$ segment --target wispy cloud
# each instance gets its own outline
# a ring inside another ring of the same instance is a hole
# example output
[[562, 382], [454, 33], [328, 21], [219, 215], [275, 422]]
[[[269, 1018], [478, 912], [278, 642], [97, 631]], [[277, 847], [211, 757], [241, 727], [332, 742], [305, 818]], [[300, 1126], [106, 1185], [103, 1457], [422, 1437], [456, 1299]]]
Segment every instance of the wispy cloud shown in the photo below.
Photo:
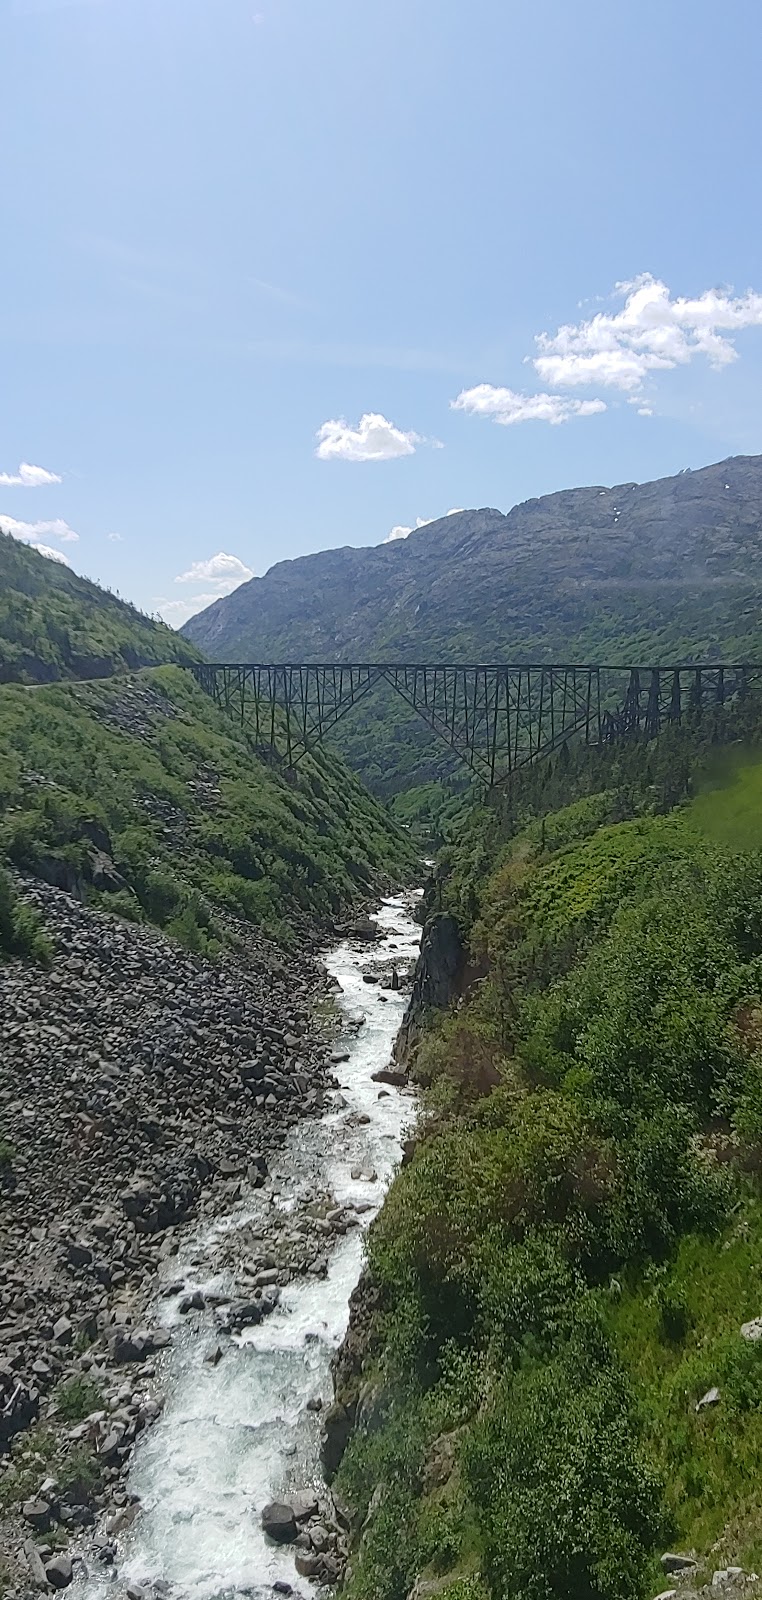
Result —
[[364, 413], [355, 428], [342, 419], [325, 421], [317, 432], [318, 445], [315, 454], [321, 461], [340, 460], [354, 462], [385, 461], [415, 454], [416, 445], [423, 441], [417, 433], [400, 429], [379, 413]]
[[210, 557], [193, 562], [188, 569], [175, 577], [174, 583], [197, 587], [198, 592], [181, 599], [166, 597], [155, 598], [154, 605], [163, 618], [172, 626], [178, 628], [192, 616], [217, 600], [231, 593], [255, 574], [240, 558], [227, 552], [219, 551]]
[[675, 296], [664, 282], [647, 273], [615, 286], [614, 296], [621, 304], [616, 311], [597, 311], [591, 316], [535, 336], [536, 354], [525, 358], [548, 389], [533, 395], [484, 382], [461, 392], [450, 407], [487, 418], [505, 426], [532, 420], [557, 426], [574, 418], [598, 415], [608, 408], [600, 397], [578, 400], [568, 398], [568, 389], [604, 386], [623, 392], [636, 407], [640, 416], [652, 416], [653, 410], [645, 383], [655, 375], [688, 365], [700, 356], [716, 369], [723, 369], [739, 358], [734, 338], [745, 329], [762, 326], [762, 294], [750, 290], [737, 297], [730, 288], [708, 289], [695, 297]]
[[[418, 517], [414, 525], [395, 525], [382, 543], [388, 543], [407, 538], [412, 532], [427, 526], [442, 519], [438, 517], [425, 519]], [[447, 517], [459, 514], [463, 508], [452, 508], [443, 515]]]
[[202, 593], [182, 600], [163, 598], [158, 598], [153, 602], [157, 611], [172, 628], [180, 628], [189, 618], [221, 598], [219, 591]]
[[71, 564], [63, 552], [54, 548], [41, 543], [33, 543], [30, 547], [36, 550], [39, 555], [71, 568]]
[[575, 417], [588, 417], [607, 410], [605, 402], [599, 399], [571, 400], [563, 396], [546, 393], [534, 395], [518, 393], [508, 388], [483, 383], [461, 392], [451, 404], [452, 409], [465, 411], [478, 416], [489, 418], [501, 425], [507, 426], [527, 421], [536, 421], [559, 425]]
[[249, 276], [248, 281], [255, 290], [267, 298], [284, 305], [297, 309], [304, 309], [307, 303], [294, 292], [284, 287], [254, 276]]
[[19, 487], [32, 488], [60, 484], [62, 480], [60, 476], [46, 469], [22, 461], [16, 473], [0, 472], [0, 487]]
[[253, 576], [252, 570], [236, 556], [220, 550], [210, 558], [192, 563], [189, 569], [175, 578], [175, 582], [197, 584], [201, 582], [212, 583], [220, 593], [228, 593]]
[[36, 544], [43, 540], [54, 539], [65, 543], [78, 541], [79, 535], [62, 519], [42, 520], [34, 522], [23, 521], [0, 513], [0, 528], [22, 541]]
[[737, 297], [728, 289], [709, 289], [696, 297], [673, 296], [667, 284], [647, 273], [618, 286], [615, 293], [624, 303], [616, 313], [597, 312], [592, 318], [561, 326], [554, 335], [543, 331], [536, 339], [539, 353], [532, 362], [541, 379], [555, 388], [601, 384], [629, 392], [639, 390], [649, 375], [687, 365], [701, 355], [715, 368], [725, 367], [738, 358], [733, 336], [745, 329], [762, 326], [762, 295], [751, 291]]

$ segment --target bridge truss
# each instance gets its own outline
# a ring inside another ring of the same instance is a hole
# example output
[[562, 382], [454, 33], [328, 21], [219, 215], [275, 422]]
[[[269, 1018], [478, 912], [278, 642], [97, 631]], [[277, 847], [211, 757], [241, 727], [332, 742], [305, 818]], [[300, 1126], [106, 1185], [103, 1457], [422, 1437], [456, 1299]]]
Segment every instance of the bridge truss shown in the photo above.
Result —
[[762, 681], [762, 666], [725, 664], [631, 667], [567, 664], [513, 665], [338, 663], [238, 664], [198, 663], [189, 668], [200, 685], [243, 729], [262, 753], [270, 752], [294, 768], [371, 690], [384, 683], [394, 690], [467, 765], [475, 777], [490, 788], [509, 780], [513, 773], [547, 755], [574, 737], [596, 746], [623, 739], [655, 737], [663, 727], [746, 694], [752, 683]]

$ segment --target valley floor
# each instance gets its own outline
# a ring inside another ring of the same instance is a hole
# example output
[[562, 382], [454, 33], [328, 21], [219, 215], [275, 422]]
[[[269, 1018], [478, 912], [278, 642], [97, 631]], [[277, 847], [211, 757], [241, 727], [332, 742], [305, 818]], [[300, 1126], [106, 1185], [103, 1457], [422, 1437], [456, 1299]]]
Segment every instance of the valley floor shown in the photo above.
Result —
[[[68, 1573], [67, 1539], [97, 1520], [117, 1537], [134, 1515], [123, 1475], [136, 1437], [158, 1414], [153, 1371], [169, 1336], [146, 1319], [158, 1269], [176, 1255], [185, 1223], [229, 1212], [242, 1193], [263, 1185], [270, 1161], [298, 1120], [319, 1114], [337, 1082], [330, 1044], [333, 984], [309, 948], [290, 955], [243, 928], [241, 950], [211, 963], [155, 931], [98, 911], [47, 885], [16, 880], [22, 903], [36, 912], [53, 954], [48, 967], [13, 960], [0, 967], [0, 1035], [2, 1039], [0, 1182], [0, 1445], [0, 1593], [23, 1595], [45, 1583], [39, 1560], [53, 1565], [52, 1582], [62, 1584]], [[263, 1316], [269, 1308], [264, 1245], [249, 1252], [250, 1292]], [[308, 1235], [292, 1269], [308, 1274], [323, 1267], [323, 1241]]]

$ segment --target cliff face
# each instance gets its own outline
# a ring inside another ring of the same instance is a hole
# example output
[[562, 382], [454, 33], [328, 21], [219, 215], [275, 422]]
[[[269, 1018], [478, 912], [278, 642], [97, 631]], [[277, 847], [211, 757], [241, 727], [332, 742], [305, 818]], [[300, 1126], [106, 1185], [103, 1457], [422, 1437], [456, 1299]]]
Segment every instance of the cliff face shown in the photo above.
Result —
[[331, 550], [277, 565], [190, 620], [183, 632], [211, 658], [240, 660], [424, 658], [476, 659], [576, 654], [581, 659], [654, 643], [662, 654], [695, 641], [705, 653], [719, 653], [724, 643], [756, 639], [756, 609], [762, 588], [762, 457], [737, 457], [706, 468], [650, 483], [572, 489], [527, 501], [505, 515], [494, 509], [465, 511], [417, 530], [406, 539], [372, 548]]
[[459, 992], [466, 961], [466, 954], [455, 918], [446, 913], [437, 913], [426, 925], [415, 971], [410, 999], [394, 1048], [394, 1059], [408, 1066], [415, 1047], [425, 1028], [427, 1018], [432, 1011], [445, 1011]]

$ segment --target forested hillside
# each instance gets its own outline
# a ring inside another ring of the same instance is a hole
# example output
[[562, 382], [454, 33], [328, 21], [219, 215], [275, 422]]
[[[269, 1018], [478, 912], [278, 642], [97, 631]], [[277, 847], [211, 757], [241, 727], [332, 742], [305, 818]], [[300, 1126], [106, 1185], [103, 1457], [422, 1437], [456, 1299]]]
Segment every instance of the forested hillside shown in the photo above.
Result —
[[[192, 947], [212, 954], [235, 936], [236, 922], [248, 923], [289, 941], [298, 925], [328, 919], [390, 878], [415, 869], [411, 845], [336, 756], [324, 751], [302, 763], [298, 777], [256, 759], [246, 741], [186, 674], [174, 667], [130, 673], [131, 666], [197, 659], [196, 649], [167, 628], [10, 537], [0, 537], [0, 677], [23, 679], [0, 688], [0, 860], [132, 919], [154, 921]], [[11, 951], [40, 950], [28, 918], [4, 888], [0, 894], [0, 945]], [[44, 678], [97, 681], [37, 685]]]
[[[431, 948], [453, 945], [452, 917], [467, 949], [450, 1013], [433, 1014], [411, 1061], [424, 1098], [416, 1141], [369, 1236], [369, 1270], [337, 1370], [338, 1459], [343, 1417], [356, 1424], [335, 1482], [359, 1529], [349, 1595], [402, 1600], [413, 1590], [459, 1600], [640, 1600], [672, 1587], [679, 1568], [686, 1598], [730, 1566], [759, 1572], [762, 1552], [758, 1483], [762, 1443], [762, 1195], [762, 706], [749, 704], [697, 729], [671, 730], [656, 746], [561, 758], [530, 774], [509, 809], [478, 812], [443, 854], [429, 896]], [[728, 1593], [757, 1593], [729, 1577]]]
[[14, 681], [33, 683], [92, 677], [104, 677], [116, 671], [167, 662], [187, 662], [198, 658], [198, 651], [162, 622], [148, 618], [132, 606], [3, 532], [0, 524], [0, 683]]
[[[739, 457], [652, 483], [572, 489], [527, 501], [504, 515], [496, 510], [467, 510], [413, 531], [408, 538], [370, 548], [330, 550], [277, 565], [188, 621], [183, 632], [212, 659], [245, 661], [314, 660], [651, 662], [702, 659], [755, 660], [762, 650], [759, 620], [762, 590], [762, 457]], [[403, 703], [384, 691], [347, 718], [336, 736], [351, 763], [380, 794], [393, 794], [454, 769], [448, 757]]]
[[0, 851], [13, 865], [132, 918], [156, 922], [194, 948], [214, 952], [230, 935], [230, 918], [247, 920], [274, 936], [289, 939], [300, 922], [330, 918], [391, 878], [415, 870], [411, 845], [337, 757], [323, 753], [300, 764], [298, 779], [263, 763], [189, 676], [173, 667], [92, 683], [29, 689], [14, 685], [0, 689]]

